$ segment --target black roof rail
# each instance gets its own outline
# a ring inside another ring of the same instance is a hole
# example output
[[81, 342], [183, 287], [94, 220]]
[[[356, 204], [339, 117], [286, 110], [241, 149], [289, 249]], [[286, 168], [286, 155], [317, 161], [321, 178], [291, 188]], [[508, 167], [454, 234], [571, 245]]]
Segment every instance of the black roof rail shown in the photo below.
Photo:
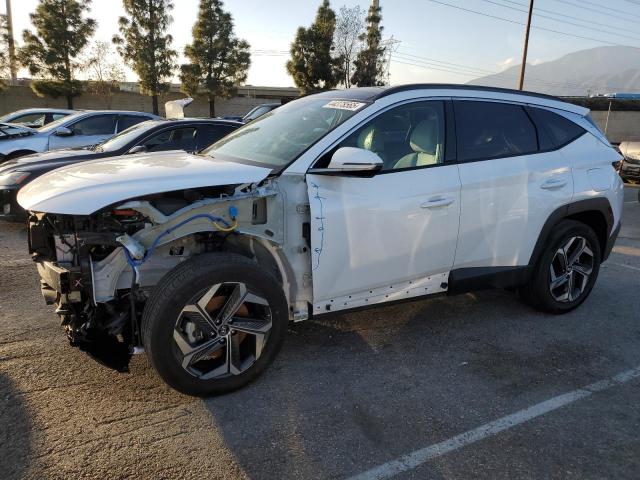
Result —
[[533, 92], [511, 89], [495, 87], [467, 85], [457, 84], [443, 84], [427, 83], [425, 84], [410, 84], [387, 88], [383, 90], [372, 99], [375, 100], [397, 93], [414, 90], [423, 89], [443, 89], [469, 91], [482, 91], [496, 93], [513, 94], [540, 98], [550, 100], [564, 102], [559, 98], [554, 96]]

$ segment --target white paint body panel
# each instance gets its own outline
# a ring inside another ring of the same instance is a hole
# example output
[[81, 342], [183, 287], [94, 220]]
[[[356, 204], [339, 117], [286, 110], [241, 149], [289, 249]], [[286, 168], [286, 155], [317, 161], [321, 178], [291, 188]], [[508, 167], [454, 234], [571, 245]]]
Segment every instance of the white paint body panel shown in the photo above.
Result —
[[[314, 305], [325, 304], [340, 297], [355, 295], [402, 282], [423, 279], [450, 271], [454, 261], [460, 209], [460, 182], [457, 165], [443, 166], [377, 175], [371, 178], [343, 176], [307, 175], [311, 215], [311, 235]], [[446, 205], [429, 208], [428, 202], [447, 198]], [[432, 293], [430, 288], [421, 294]]]
[[460, 233], [454, 268], [527, 265], [540, 232], [549, 215], [559, 207], [570, 203], [573, 193], [573, 181], [569, 165], [559, 151], [459, 164], [462, 184]]
[[572, 167], [575, 189], [573, 201], [583, 200], [592, 198], [603, 197], [608, 199], [614, 214], [614, 229], [620, 223], [624, 201], [623, 182], [617, 172], [612, 168], [611, 164], [622, 159], [621, 155], [613, 148], [604, 144], [593, 136], [587, 134], [563, 148], [561, 152], [567, 159], [568, 164]]
[[22, 207], [28, 210], [75, 215], [88, 215], [102, 208], [125, 200], [151, 194], [200, 187], [260, 182], [270, 174], [270, 169], [216, 160], [210, 157], [189, 154], [181, 151], [171, 151], [151, 154], [130, 155], [81, 163], [57, 169], [38, 178], [24, 187], [18, 194], [18, 201]]

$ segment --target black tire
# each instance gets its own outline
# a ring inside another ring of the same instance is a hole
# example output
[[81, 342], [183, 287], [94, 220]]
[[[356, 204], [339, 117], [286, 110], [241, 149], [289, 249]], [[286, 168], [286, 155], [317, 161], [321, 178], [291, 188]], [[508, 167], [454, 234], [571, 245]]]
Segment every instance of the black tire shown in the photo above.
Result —
[[[530, 282], [524, 289], [524, 296], [533, 307], [544, 312], [556, 314], [562, 314], [572, 311], [585, 301], [589, 295], [597, 279], [601, 261], [601, 250], [599, 241], [594, 231], [588, 226], [580, 222], [569, 220], [563, 220], [555, 226], [545, 249], [536, 263]], [[593, 262], [592, 271], [581, 294], [571, 301], [557, 301], [552, 294], [550, 286], [552, 277], [550, 271], [551, 264], [558, 250], [573, 237], [581, 237], [585, 239], [593, 254]]]
[[13, 160], [18, 158], [36, 153], [37, 152], [31, 151], [18, 151], [14, 152], [11, 152], [13, 153], [7, 155], [4, 159], [5, 163], [7, 161]]
[[[142, 319], [142, 339], [147, 354], [153, 366], [163, 380], [171, 387], [185, 394], [196, 396], [209, 396], [227, 393], [245, 386], [262, 373], [273, 361], [281, 348], [285, 338], [289, 319], [287, 302], [279, 282], [269, 273], [260, 268], [254, 261], [240, 255], [225, 253], [212, 253], [197, 256], [185, 261], [163, 277], [146, 303]], [[176, 322], [182, 310], [198, 293], [216, 284], [224, 282], [243, 282], [258, 290], [269, 304], [272, 326], [261, 354], [255, 362], [246, 370], [239, 374], [205, 380], [199, 378], [186, 371], [182, 366], [176, 352], [177, 347], [173, 338]]]

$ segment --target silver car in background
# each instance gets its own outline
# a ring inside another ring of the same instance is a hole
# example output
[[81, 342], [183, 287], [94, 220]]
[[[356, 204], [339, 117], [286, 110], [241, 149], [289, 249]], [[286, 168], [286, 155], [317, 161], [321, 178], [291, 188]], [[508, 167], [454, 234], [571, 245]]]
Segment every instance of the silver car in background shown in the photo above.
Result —
[[157, 119], [161, 117], [147, 113], [123, 111], [85, 111], [72, 114], [51, 123], [37, 130], [31, 129], [25, 134], [18, 137], [8, 138], [0, 142], [0, 163], [9, 160], [34, 153], [38, 153], [58, 149], [84, 147], [98, 144], [108, 139], [114, 135], [132, 126], [147, 120]]
[[49, 108], [32, 108], [30, 109], [24, 109], [6, 114], [0, 118], [0, 123], [11, 123], [33, 128], [40, 128], [52, 122], [72, 114], [77, 113], [77, 110]]

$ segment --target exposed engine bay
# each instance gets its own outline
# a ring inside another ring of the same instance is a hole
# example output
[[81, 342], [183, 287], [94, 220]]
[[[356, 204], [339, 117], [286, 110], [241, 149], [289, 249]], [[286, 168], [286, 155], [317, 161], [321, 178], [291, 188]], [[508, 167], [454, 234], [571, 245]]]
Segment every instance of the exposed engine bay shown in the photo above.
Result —
[[220, 251], [239, 253], [253, 259], [272, 272], [287, 285], [289, 275], [281, 248], [284, 241], [283, 214], [273, 214], [284, 207], [276, 186], [269, 179], [259, 185], [237, 185], [171, 192], [135, 199], [104, 209], [89, 216], [32, 213], [29, 220], [29, 249], [40, 273], [42, 294], [48, 304], [54, 304], [71, 344], [80, 348], [105, 365], [120, 371], [127, 371], [131, 355], [142, 350], [140, 323], [145, 303], [155, 285], [170, 271], [185, 260], [199, 254]]

